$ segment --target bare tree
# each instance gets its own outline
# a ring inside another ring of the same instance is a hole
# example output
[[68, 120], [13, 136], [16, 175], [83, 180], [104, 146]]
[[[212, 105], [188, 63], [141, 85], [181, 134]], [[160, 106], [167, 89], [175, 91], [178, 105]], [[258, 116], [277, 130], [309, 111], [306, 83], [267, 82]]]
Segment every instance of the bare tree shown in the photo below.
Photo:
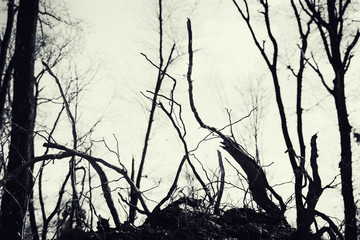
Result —
[[338, 122], [340, 137], [341, 155], [341, 159], [339, 164], [341, 176], [343, 203], [344, 201], [345, 225], [345, 239], [353, 240], [357, 239], [356, 208], [354, 198], [352, 176], [352, 161], [351, 138], [351, 126], [349, 122], [345, 91], [346, 83], [346, 74], [350, 66], [351, 60], [354, 55], [354, 48], [358, 42], [360, 35], [360, 30], [356, 27], [354, 29], [351, 23], [352, 19], [348, 19], [351, 8], [351, 0], [325, 1], [315, 2], [306, 0], [302, 7], [306, 12], [314, 21], [316, 25], [324, 47], [325, 53], [333, 70], [333, 87], [329, 87], [328, 81], [323, 76], [319, 67], [315, 64], [311, 65], [320, 78], [325, 88], [334, 98]]
[[[160, 35], [159, 44], [159, 64], [158, 69], [159, 69], [156, 83], [155, 90], [149, 117], [147, 129], [145, 137], [144, 145], [139, 166], [137, 173], [136, 182], [136, 187], [139, 188], [141, 183], [142, 175], [143, 170], [147, 152], [150, 135], [151, 132], [154, 115], [156, 108], [156, 101], [165, 75], [162, 71], [166, 72], [166, 68], [168, 67], [169, 62], [171, 59], [172, 52], [171, 51], [168, 63], [164, 67], [163, 48], [163, 31], [162, 6], [162, 2], [163, 1], [159, 0], [159, 10], [158, 14], [159, 26], [159, 37]], [[138, 200], [136, 194], [132, 194], [131, 197], [129, 215], [129, 222], [134, 224], [135, 216], [135, 211]]]
[[[11, 44], [11, 38], [13, 29], [15, 14], [15, 8], [13, 0], [9, 0], [8, 3], [7, 13], [6, 28], [3, 36], [1, 40], [0, 51], [0, 84], [1, 82], [0, 94], [0, 137], [2, 136], [3, 128], [4, 111], [6, 102], [6, 97], [8, 90], [9, 82], [10, 84], [11, 75], [14, 65], [14, 60], [7, 61], [8, 56], [9, 49]], [[7, 68], [6, 65], [8, 61]]]
[[[312, 153], [310, 159], [310, 164], [313, 174], [311, 178], [305, 169], [305, 146], [303, 133], [302, 98], [302, 85], [305, 68], [307, 64], [317, 73], [328, 92], [334, 96], [336, 109], [338, 117], [341, 148], [341, 156], [340, 167], [342, 178], [342, 190], [345, 208], [345, 223], [346, 227], [345, 234], [346, 239], [356, 239], [356, 220], [355, 216], [356, 208], [354, 202], [352, 183], [351, 154], [350, 134], [351, 129], [346, 108], [344, 79], [353, 55], [353, 50], [359, 38], [359, 30], [357, 29], [347, 44], [340, 43], [344, 35], [343, 31], [346, 24], [346, 13], [351, 1], [304, 1], [290, 1], [297, 24], [300, 42], [297, 46], [299, 50], [299, 64], [296, 69], [289, 65], [288, 68], [297, 80], [296, 110], [297, 116], [297, 131], [300, 155], [297, 155], [290, 136], [280, 86], [278, 70], [279, 47], [278, 40], [273, 33], [268, 0], [257, 3], [262, 9], [261, 14], [265, 23], [266, 39], [261, 39], [256, 33], [252, 20], [249, 2], [245, 0], [240, 4], [233, 0], [234, 5], [249, 29], [254, 42], [266, 63], [273, 79], [274, 89], [281, 122], [282, 130], [289, 158], [295, 177], [295, 196], [297, 213], [298, 239], [302, 239], [308, 237], [310, 226], [314, 220], [316, 203], [323, 190], [330, 186], [322, 187], [316, 164], [317, 153], [315, 134], [311, 141]], [[309, 43], [308, 38], [311, 32], [309, 28], [315, 24], [322, 40], [326, 55], [334, 71], [334, 89], [330, 88], [316, 61], [306, 57]], [[305, 202], [303, 198], [303, 188], [309, 184]], [[323, 233], [327, 231], [318, 231]]]
[[[187, 81], [186, 101], [190, 108], [186, 108], [174, 95], [179, 83], [169, 72], [169, 68], [176, 58], [175, 44], [171, 44], [166, 58], [165, 53], [166, 32], [164, 28], [166, 21], [163, 12], [163, 0], [158, 0], [158, 25], [159, 42], [157, 63], [141, 53], [150, 64], [158, 70], [154, 90], [143, 94], [151, 103], [139, 166], [135, 172], [135, 160], [132, 158], [130, 174], [120, 160], [119, 151], [113, 151], [105, 145], [118, 158], [119, 166], [111, 164], [103, 159], [92, 156], [93, 142], [90, 137], [92, 129], [82, 137], [79, 131], [78, 104], [79, 89], [71, 90], [71, 84], [64, 84], [55, 67], [70, 49], [66, 41], [59, 45], [56, 38], [51, 36], [54, 24], [49, 19], [72, 24], [49, 11], [49, 2], [40, 2], [36, 0], [27, 1], [21, 0], [18, 9], [13, 0], [8, 0], [8, 19], [0, 50], [0, 130], [6, 129], [2, 121], [12, 115], [11, 138], [8, 165], [4, 167], [6, 155], [1, 157], [5, 176], [0, 181], [0, 185], [4, 190], [1, 209], [1, 235], [8, 239], [22, 239], [25, 230], [31, 229], [33, 239], [46, 239], [55, 224], [54, 237], [62, 235], [62, 230], [81, 229], [90, 229], [95, 215], [99, 217], [93, 196], [95, 188], [99, 188], [117, 230], [122, 230], [121, 215], [113, 198], [114, 191], [109, 172], [113, 171], [127, 186], [116, 188], [127, 191], [128, 196], [123, 197], [122, 192], [118, 192], [120, 204], [125, 203], [128, 208], [122, 206], [130, 225], [135, 223], [137, 213], [143, 214], [151, 220], [155, 219], [163, 206], [177, 197], [183, 167], [188, 164], [202, 191], [198, 196], [205, 201], [193, 201], [207, 204], [206, 209], [220, 216], [225, 186], [225, 168], [222, 155], [218, 150], [219, 175], [211, 179], [202, 161], [194, 155], [195, 150], [190, 150], [186, 137], [187, 129], [182, 113], [183, 109], [188, 109], [200, 127], [214, 139], [219, 140], [220, 145], [231, 157], [243, 171], [248, 184], [247, 192], [251, 193], [252, 203], [256, 203], [260, 210], [272, 216], [278, 216], [279, 221], [286, 223], [285, 214], [288, 206], [270, 184], [260, 160], [259, 133], [262, 110], [257, 108], [260, 103], [259, 92], [251, 92], [249, 115], [243, 118], [252, 117], [251, 130], [255, 148], [254, 157], [236, 140], [232, 129], [241, 120], [233, 121], [229, 112], [229, 125], [222, 127], [207, 125], [199, 113], [194, 100], [193, 71], [195, 65], [191, 21], [187, 20], [187, 32], [188, 36], [187, 51], [188, 60], [187, 71], [183, 76]], [[342, 179], [342, 192], [345, 204], [345, 240], [356, 238], [356, 208], [354, 200], [352, 182], [352, 157], [350, 137], [351, 127], [349, 122], [345, 94], [345, 78], [360, 35], [359, 30], [345, 34], [345, 29], [353, 29], [347, 18], [350, 1], [290, 1], [293, 17], [297, 25], [298, 44], [294, 44], [298, 57], [297, 65], [289, 64], [287, 68], [296, 82], [293, 111], [296, 117], [296, 127], [292, 130], [289, 123], [290, 115], [285, 107], [279, 70], [280, 40], [274, 35], [270, 4], [265, 0], [249, 4], [247, 0], [232, 0], [234, 5], [247, 27], [254, 43], [265, 62], [271, 76], [287, 155], [294, 174], [294, 191], [297, 228], [296, 239], [320, 238], [324, 233], [333, 238], [344, 239], [343, 235], [331, 218], [317, 210], [317, 203], [325, 189], [332, 187], [331, 183], [324, 186], [319, 173], [318, 158], [317, 134], [313, 134], [308, 145], [304, 136], [303, 117], [303, 83], [306, 70], [311, 69], [310, 74], [317, 74], [328, 93], [333, 96], [338, 119], [341, 150], [340, 168]], [[142, 187], [146, 162], [150, 160], [148, 152], [156, 118], [159, 108], [165, 115], [170, 126], [175, 132], [181, 148], [178, 166], [168, 191], [152, 210], [147, 205], [151, 200], [145, 197]], [[57, 159], [69, 160], [69, 168], [62, 178], [57, 197], [50, 212], [45, 198], [44, 177], [49, 162]], [[310, 51], [310, 34], [319, 34], [327, 59], [333, 70], [333, 84], [331, 88], [316, 59]], [[59, 108], [52, 126], [40, 126], [36, 118], [39, 102], [56, 103]], [[69, 120], [69, 144], [60, 144], [55, 135], [55, 130], [63, 119]], [[40, 79], [49, 75], [59, 93], [55, 99], [41, 94], [44, 86], [49, 86]], [[258, 6], [264, 25], [265, 35], [258, 34], [253, 18], [252, 6]], [[40, 156], [34, 152], [34, 134], [45, 140], [45, 153]], [[17, 10], [18, 16], [16, 34], [15, 54], [11, 57], [11, 34]], [[43, 69], [34, 77], [34, 55], [42, 59]], [[90, 224], [85, 223], [83, 216], [84, 206], [89, 208]], [[173, 205], [186, 203], [190, 198], [185, 197], [173, 203]], [[324, 227], [318, 228], [317, 219], [322, 219], [328, 224]], [[169, 94], [164, 89], [166, 79], [171, 82]], [[33, 173], [35, 163], [40, 167], [38, 175]], [[32, 191], [38, 182], [38, 196]], [[200, 165], [203, 170], [203, 175], [195, 169]], [[97, 179], [92, 180], [91, 172], [96, 173]], [[312, 151], [306, 156], [307, 146]], [[11, 112], [4, 111], [9, 104]], [[296, 138], [289, 136], [293, 132], [297, 134]], [[13, 76], [13, 89], [9, 87]], [[230, 136], [224, 133], [230, 128]], [[198, 165], [191, 163], [196, 158]], [[310, 231], [315, 225], [315, 233]], [[87, 162], [89, 167], [80, 164]], [[24, 217], [29, 214], [29, 221]], [[54, 154], [49, 151], [60, 151]]]
[[[282, 199], [269, 184], [262, 168], [258, 165], [253, 157], [240, 145], [234, 140], [226, 136], [219, 130], [204, 123], [197, 110], [195, 105], [193, 95], [192, 74], [194, 61], [193, 58], [192, 35], [191, 22], [189, 18], [187, 22], [188, 36], [188, 49], [189, 61], [187, 74], [188, 90], [189, 100], [192, 113], [200, 126], [214, 133], [222, 139], [222, 146], [234, 159], [241, 167], [247, 175], [249, 183], [249, 188], [256, 203], [263, 209], [270, 214], [275, 215], [284, 220], [283, 214], [285, 211], [285, 206]], [[269, 198], [267, 191], [270, 191], [279, 202], [280, 208]]]
[[[19, 4], [19, 12], [18, 16], [15, 49], [14, 76], [14, 87], [12, 111], [12, 127], [9, 160], [7, 168], [7, 174], [10, 174], [25, 162], [32, 160], [32, 143], [34, 124], [34, 62], [36, 31], [39, 0], [25, 1], [21, 0]], [[23, 234], [23, 222], [27, 208], [27, 204], [28, 196], [31, 190], [30, 182], [31, 176], [30, 169], [24, 169], [15, 180], [8, 182], [4, 187], [4, 193], [1, 208], [2, 214], [1, 218], [2, 228], [1, 235], [6, 239], [21, 239]]]

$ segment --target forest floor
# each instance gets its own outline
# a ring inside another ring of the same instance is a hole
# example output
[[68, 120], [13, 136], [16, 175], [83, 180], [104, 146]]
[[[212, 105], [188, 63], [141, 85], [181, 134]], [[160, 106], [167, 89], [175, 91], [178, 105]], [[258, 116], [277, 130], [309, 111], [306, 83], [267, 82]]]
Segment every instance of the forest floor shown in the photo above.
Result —
[[124, 224], [121, 229], [112, 229], [106, 224], [102, 225], [98, 222], [98, 231], [86, 232], [74, 229], [63, 233], [60, 240], [71, 240], [75, 239], [80, 240], [94, 239], [113, 240], [129, 240], [146, 239], [150, 240], [185, 239], [233, 239], [248, 240], [257, 239], [268, 240], [292, 239], [295, 231], [286, 221], [276, 216], [270, 216], [263, 212], [257, 212], [253, 209], [237, 208], [233, 208], [223, 212], [220, 216], [212, 214], [202, 208], [194, 207], [182, 203], [180, 204], [171, 204], [150, 217], [140, 227], [134, 227], [128, 224]]

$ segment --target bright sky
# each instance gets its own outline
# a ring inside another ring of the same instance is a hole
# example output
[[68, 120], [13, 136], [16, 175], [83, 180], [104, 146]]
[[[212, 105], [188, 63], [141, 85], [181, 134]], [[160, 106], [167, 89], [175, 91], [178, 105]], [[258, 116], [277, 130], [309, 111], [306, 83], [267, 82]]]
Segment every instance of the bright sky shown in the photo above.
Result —
[[[139, 93], [154, 89], [156, 78], [156, 71], [140, 53], [144, 53], [157, 63], [158, 29], [156, 14], [158, 1], [138, 0], [73, 0], [68, 4], [73, 15], [85, 20], [88, 24], [84, 32], [84, 51], [99, 67], [99, 71], [84, 99], [83, 110], [83, 121], [90, 125], [99, 117], [104, 117], [95, 134], [98, 139], [103, 138], [115, 147], [114, 134], [118, 137], [122, 161], [129, 165], [132, 155], [139, 162], [146, 128], [150, 102]], [[233, 120], [239, 119], [248, 113], [249, 107], [245, 105], [247, 84], [262, 76], [266, 99], [263, 139], [263, 164], [273, 163], [266, 171], [272, 185], [292, 180], [292, 175], [287, 157], [274, 98], [272, 83], [264, 63], [255, 47], [245, 26], [231, 1], [210, 0], [192, 1], [164, 1], [165, 43], [164, 55], [167, 59], [170, 44], [176, 39], [179, 53], [187, 53], [187, 38], [186, 25], [187, 17], [192, 19], [195, 52], [194, 59], [194, 94], [198, 109], [205, 122], [219, 128], [228, 124], [228, 118], [225, 108], [232, 109]], [[182, 148], [173, 129], [163, 113], [158, 109], [154, 124], [145, 172], [149, 177], [149, 186], [159, 180], [160, 175], [168, 184], [182, 156]], [[308, 145], [311, 135], [319, 132], [320, 173], [324, 178], [324, 184], [329, 183], [338, 170], [338, 151], [335, 114], [327, 107], [334, 102], [328, 97], [314, 110], [304, 112], [305, 141]], [[285, 40], [279, 42], [285, 46], [280, 49], [282, 55], [279, 65], [281, 72], [281, 82], [286, 107], [289, 114], [289, 127], [295, 130], [295, 99], [294, 80], [290, 72], [286, 72], [287, 61], [296, 62], [299, 54], [291, 50], [294, 46], [287, 46], [295, 39], [290, 30], [294, 25], [286, 19], [288, 7], [283, 1], [272, 9], [276, 9], [274, 31]], [[176, 96], [185, 106], [187, 89], [185, 76], [187, 68], [187, 55], [184, 54], [172, 65], [169, 71], [178, 80], [179, 88]], [[304, 84], [304, 90], [309, 92], [305, 95], [305, 109], [312, 107], [325, 97], [325, 89], [318, 89], [319, 84], [310, 78]], [[205, 166], [215, 166], [218, 142], [214, 141], [199, 150], [198, 156]], [[188, 142], [191, 150], [207, 133], [199, 130], [191, 115], [187, 115]], [[341, 204], [329, 201], [325, 194], [320, 207], [330, 214], [341, 213]], [[290, 195], [291, 184], [277, 188], [286, 198]], [[236, 134], [243, 134], [245, 122], [237, 129]], [[329, 190], [331, 197], [340, 195], [339, 190]], [[164, 88], [168, 89], [171, 82], [165, 79]], [[107, 155], [104, 150], [96, 149], [95, 153]], [[264, 27], [258, 23], [258, 29]]]

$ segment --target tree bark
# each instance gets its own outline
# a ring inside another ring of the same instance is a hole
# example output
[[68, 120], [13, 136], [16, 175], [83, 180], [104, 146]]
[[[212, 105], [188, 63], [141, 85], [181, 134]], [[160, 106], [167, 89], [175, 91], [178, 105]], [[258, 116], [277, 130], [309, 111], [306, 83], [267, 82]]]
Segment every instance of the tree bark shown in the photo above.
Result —
[[351, 127], [348, 118], [344, 89], [344, 76], [340, 76], [340, 79], [335, 80], [334, 95], [335, 103], [337, 111], [338, 122], [340, 135], [341, 153], [341, 159], [339, 164], [341, 176], [342, 192], [343, 199], [344, 203], [345, 223], [345, 239], [357, 239], [356, 212], [356, 207], [354, 199], [353, 191], [352, 178], [352, 162], [351, 139]]
[[[32, 150], [32, 143], [34, 124], [34, 53], [35, 47], [36, 27], [38, 15], [38, 8], [39, 0], [20, 0], [17, 27], [15, 49], [14, 78], [13, 100], [12, 111], [12, 126], [8, 165], [6, 174], [10, 174], [24, 162], [31, 160]], [[2, 214], [1, 219], [2, 224], [1, 235], [2, 239], [9, 240], [16, 240], [22, 238], [22, 234], [23, 222], [26, 211], [30, 180], [31, 176], [28, 169], [24, 169], [14, 180], [7, 182], [4, 188], [1, 207]]]

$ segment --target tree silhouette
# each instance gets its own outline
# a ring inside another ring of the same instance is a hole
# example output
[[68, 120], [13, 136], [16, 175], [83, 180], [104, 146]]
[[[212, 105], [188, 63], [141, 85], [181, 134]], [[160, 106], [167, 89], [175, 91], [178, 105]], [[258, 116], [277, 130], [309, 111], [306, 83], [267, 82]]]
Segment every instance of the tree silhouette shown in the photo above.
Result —
[[[26, 1], [22, 0], [19, 4], [14, 59], [14, 84], [12, 110], [12, 126], [9, 159], [6, 171], [10, 174], [25, 162], [30, 161], [33, 157], [33, 148], [32, 144], [34, 125], [34, 87], [35, 83], [34, 74], [34, 62], [36, 31], [39, 0]], [[22, 239], [24, 218], [27, 211], [27, 205], [28, 197], [32, 189], [31, 183], [32, 183], [31, 167], [18, 174], [14, 179], [6, 183], [4, 187], [4, 193], [2, 197], [1, 210], [2, 214], [1, 218], [2, 228], [1, 235], [6, 239]]]

